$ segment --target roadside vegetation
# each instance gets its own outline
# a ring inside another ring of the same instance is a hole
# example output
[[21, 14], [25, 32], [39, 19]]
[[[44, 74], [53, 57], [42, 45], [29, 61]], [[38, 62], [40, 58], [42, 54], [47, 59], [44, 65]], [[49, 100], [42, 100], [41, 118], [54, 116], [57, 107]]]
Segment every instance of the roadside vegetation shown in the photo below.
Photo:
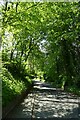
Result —
[[19, 78], [15, 79], [9, 71], [5, 68], [2, 69], [2, 74], [0, 74], [0, 76], [2, 79], [2, 106], [4, 107], [9, 104], [12, 100], [16, 99], [16, 96], [20, 95], [21, 93], [27, 89], [29, 84], [30, 84], [31, 81], [27, 82], [29, 80], [26, 80], [26, 82], [23, 81]]

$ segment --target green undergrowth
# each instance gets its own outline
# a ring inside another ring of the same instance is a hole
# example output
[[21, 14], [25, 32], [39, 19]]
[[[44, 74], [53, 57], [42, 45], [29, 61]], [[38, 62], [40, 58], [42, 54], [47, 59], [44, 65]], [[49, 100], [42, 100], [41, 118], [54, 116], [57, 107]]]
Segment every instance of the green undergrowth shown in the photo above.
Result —
[[2, 79], [2, 106], [4, 107], [10, 103], [8, 102], [10, 102], [14, 99], [15, 99], [16, 96], [21, 94], [22, 91], [26, 90], [29, 85], [31, 84], [31, 80], [30, 79], [26, 79], [26, 82], [22, 81], [18, 76], [18, 79], [15, 79], [12, 75], [6, 68], [2, 68], [2, 74], [1, 72], [0, 76]]
[[80, 88], [74, 86], [70, 86], [65, 90], [67, 91], [79, 96], [80, 96]]
[[74, 94], [80, 96], [80, 88], [75, 85], [71, 86], [64, 87], [64, 85], [62, 88], [62, 84], [57, 84], [53, 82], [51, 83], [53, 87], [60, 88], [66, 91], [67, 92], [73, 93]]

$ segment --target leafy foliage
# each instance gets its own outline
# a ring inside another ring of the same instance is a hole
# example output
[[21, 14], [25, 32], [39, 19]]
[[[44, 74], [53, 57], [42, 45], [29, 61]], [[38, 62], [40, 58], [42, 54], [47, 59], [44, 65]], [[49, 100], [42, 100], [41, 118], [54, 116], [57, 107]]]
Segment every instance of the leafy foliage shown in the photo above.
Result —
[[[2, 48], [2, 58], [4, 66], [9, 70], [12, 74], [17, 73], [20, 77], [25, 79], [26, 75], [33, 76], [33, 77], [37, 76], [40, 70], [46, 80], [54, 83], [56, 86], [64, 88], [69, 87], [73, 85], [79, 88], [80, 86], [80, 40], [79, 42], [80, 36], [80, 19], [79, 21], [80, 13], [80, 2], [70, 3], [72, 2], [62, 2], [56, 3], [58, 2], [42, 3], [33, 3], [35, 2], [29, 3], [20, 2], [14, 3], [16, 2], [8, 3], [6, 2], [2, 8], [2, 26], [4, 26], [2, 30], [2, 41], [3, 39]], [[6, 64], [7, 61], [10, 64]]]
[[3, 102], [2, 100], [3, 106], [5, 106], [11, 101], [13, 100], [11, 99], [14, 99], [16, 95], [21, 94], [22, 91], [26, 89], [26, 87], [25, 83], [19, 80], [15, 80], [9, 71], [5, 68], [2, 69], [2, 74], [0, 74], [0, 76], [2, 79], [2, 96]]

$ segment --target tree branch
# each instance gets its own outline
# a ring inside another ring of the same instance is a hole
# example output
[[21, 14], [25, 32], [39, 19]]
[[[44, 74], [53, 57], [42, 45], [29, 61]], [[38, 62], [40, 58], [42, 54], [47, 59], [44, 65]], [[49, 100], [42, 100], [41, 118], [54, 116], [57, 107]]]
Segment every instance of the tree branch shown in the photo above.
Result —
[[35, 6], [42, 5], [44, 3], [37, 3], [31, 6], [26, 9], [27, 10]]

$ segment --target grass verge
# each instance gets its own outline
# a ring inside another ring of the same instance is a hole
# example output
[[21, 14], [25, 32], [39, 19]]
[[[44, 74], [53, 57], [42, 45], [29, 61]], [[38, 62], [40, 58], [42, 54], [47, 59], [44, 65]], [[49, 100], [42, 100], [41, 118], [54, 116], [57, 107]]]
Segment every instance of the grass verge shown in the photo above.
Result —
[[11, 102], [14, 98], [15, 99], [16, 96], [21, 94], [21, 92], [27, 89], [28, 85], [32, 84], [31, 83], [31, 81], [26, 79], [26, 82], [25, 82], [20, 79], [15, 79], [12, 75], [6, 68], [2, 68], [2, 74], [1, 72], [0, 76], [2, 79], [2, 107], [4, 107], [8, 105], [10, 101]]

